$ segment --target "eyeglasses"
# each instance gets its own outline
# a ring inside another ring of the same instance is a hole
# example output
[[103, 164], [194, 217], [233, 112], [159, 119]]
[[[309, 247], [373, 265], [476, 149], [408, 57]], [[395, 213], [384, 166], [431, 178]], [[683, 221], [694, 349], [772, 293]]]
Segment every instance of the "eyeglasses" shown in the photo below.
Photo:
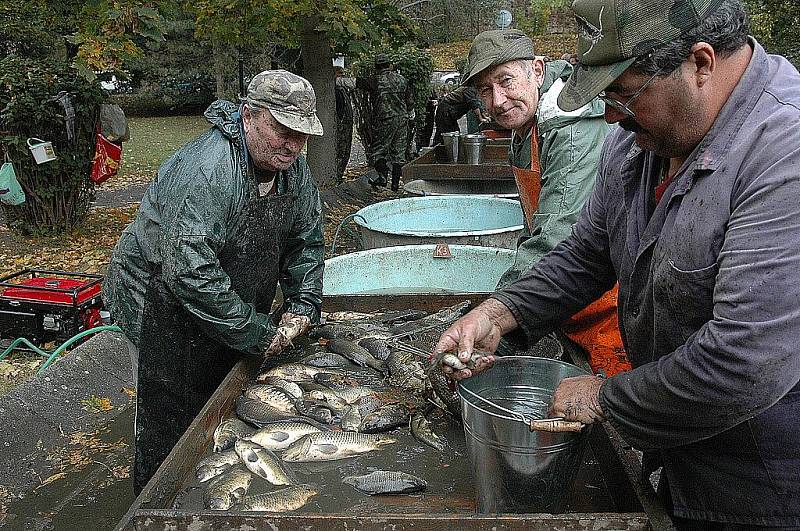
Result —
[[663, 70], [659, 68], [654, 75], [650, 78], [632, 95], [627, 100], [625, 104], [606, 95], [604, 91], [598, 94], [598, 98], [606, 104], [626, 116], [626, 118], [635, 118], [635, 114], [633, 110], [630, 109], [631, 104], [656, 80]]

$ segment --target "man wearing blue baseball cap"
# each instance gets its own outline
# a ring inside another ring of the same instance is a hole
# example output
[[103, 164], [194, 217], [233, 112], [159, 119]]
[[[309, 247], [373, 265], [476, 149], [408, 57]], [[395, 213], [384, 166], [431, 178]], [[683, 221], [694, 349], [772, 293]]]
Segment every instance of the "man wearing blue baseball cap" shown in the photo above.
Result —
[[[633, 370], [605, 379], [589, 376], [564, 379], [555, 392], [550, 414], [585, 423], [608, 421], [635, 447], [645, 451], [645, 473], [663, 465], [659, 489], [679, 529], [715, 530], [800, 529], [800, 390], [800, 353], [795, 345], [800, 333], [800, 217], [796, 200], [800, 193], [800, 74], [784, 57], [769, 55], [748, 33], [747, 17], [740, 0], [575, 0], [573, 6], [579, 30], [578, 63], [557, 101], [564, 110], [577, 109], [596, 96], [606, 103], [605, 120], [621, 127], [607, 138], [600, 162], [598, 183], [570, 236], [515, 283], [498, 292], [443, 334], [436, 350], [467, 353], [476, 348], [493, 352], [499, 336], [517, 327], [534, 340], [619, 280], [619, 324]], [[456, 379], [468, 377], [492, 364], [492, 356], [482, 358], [474, 371], [445, 369]]]

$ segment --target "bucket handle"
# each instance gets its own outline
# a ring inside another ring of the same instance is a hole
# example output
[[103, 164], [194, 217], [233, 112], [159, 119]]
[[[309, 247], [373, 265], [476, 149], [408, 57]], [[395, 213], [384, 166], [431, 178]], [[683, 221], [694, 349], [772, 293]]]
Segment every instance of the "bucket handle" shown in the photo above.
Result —
[[480, 396], [464, 386], [459, 385], [459, 389], [496, 409], [511, 415], [511, 417], [506, 417], [502, 415], [495, 415], [501, 418], [520, 422], [528, 426], [530, 431], [556, 432], [580, 432], [585, 425], [577, 421], [566, 421], [562, 417], [558, 417], [543, 419], [530, 419], [518, 412], [513, 411], [500, 406], [485, 398]]
[[31, 137], [27, 139], [27, 144], [29, 148], [33, 148], [34, 146], [30, 141], [35, 140], [39, 142], [35, 145], [38, 145], [46, 143], [45, 141], [39, 138], [33, 137]]
[[[331, 248], [331, 256], [334, 256], [337, 241], [339, 233], [342, 227], [348, 222], [357, 217], [361, 219], [365, 224], [367, 223], [366, 219], [362, 215], [355, 213], [344, 217], [338, 225], [336, 230], [334, 236]], [[361, 242], [362, 251], [363, 249], [363, 242]]]

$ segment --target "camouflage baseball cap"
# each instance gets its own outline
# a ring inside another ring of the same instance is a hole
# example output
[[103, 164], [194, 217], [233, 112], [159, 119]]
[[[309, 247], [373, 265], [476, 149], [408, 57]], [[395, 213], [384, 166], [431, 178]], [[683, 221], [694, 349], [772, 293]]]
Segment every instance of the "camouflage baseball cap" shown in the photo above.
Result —
[[245, 100], [248, 106], [255, 108], [266, 108], [277, 121], [290, 129], [311, 135], [323, 135], [323, 127], [316, 114], [316, 100], [314, 90], [310, 83], [304, 78], [284, 70], [269, 70], [257, 74], [249, 84]]
[[505, 30], [494, 30], [484, 31], [475, 37], [469, 51], [467, 64], [462, 82], [465, 86], [475, 82], [475, 76], [487, 68], [517, 59], [535, 59], [533, 41], [521, 31], [516, 29], [507, 29]]
[[578, 27], [578, 63], [558, 98], [558, 104], [564, 111], [573, 111], [583, 106], [600, 93], [627, 69], [636, 59], [676, 39], [699, 24], [717, 9], [723, 0], [574, 0], [572, 7]]

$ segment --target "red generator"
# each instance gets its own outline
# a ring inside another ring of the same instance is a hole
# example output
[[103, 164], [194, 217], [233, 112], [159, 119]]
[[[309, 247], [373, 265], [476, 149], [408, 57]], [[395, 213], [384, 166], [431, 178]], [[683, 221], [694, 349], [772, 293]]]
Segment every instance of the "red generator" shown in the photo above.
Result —
[[39, 346], [52, 341], [64, 342], [82, 331], [103, 324], [101, 313], [103, 306], [100, 294], [103, 280], [103, 275], [36, 269], [26, 269], [0, 278], [0, 339], [14, 339], [22, 337]]

